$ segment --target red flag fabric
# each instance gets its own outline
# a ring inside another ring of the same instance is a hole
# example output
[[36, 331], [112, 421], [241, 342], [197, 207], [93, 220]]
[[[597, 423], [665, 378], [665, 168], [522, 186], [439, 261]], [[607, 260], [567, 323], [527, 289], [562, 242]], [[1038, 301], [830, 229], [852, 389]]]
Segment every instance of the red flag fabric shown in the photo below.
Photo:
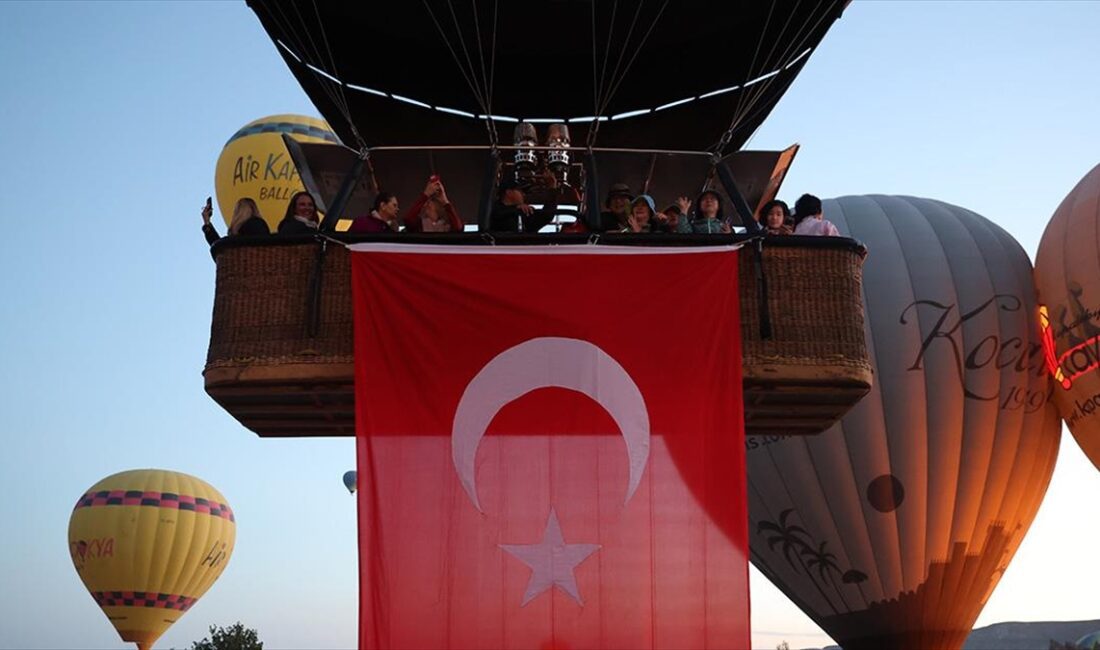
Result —
[[360, 648], [749, 648], [748, 550], [736, 252], [733, 248], [466, 247], [366, 244], [353, 247], [360, 558]]

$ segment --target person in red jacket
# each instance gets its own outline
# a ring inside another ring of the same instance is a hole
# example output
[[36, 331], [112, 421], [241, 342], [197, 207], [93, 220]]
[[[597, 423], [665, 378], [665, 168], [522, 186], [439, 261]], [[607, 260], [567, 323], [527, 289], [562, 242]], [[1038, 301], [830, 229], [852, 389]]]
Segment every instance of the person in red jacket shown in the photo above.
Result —
[[462, 220], [448, 198], [444, 187], [438, 176], [434, 175], [429, 178], [423, 192], [405, 213], [404, 221], [407, 232], [462, 232], [464, 227]]

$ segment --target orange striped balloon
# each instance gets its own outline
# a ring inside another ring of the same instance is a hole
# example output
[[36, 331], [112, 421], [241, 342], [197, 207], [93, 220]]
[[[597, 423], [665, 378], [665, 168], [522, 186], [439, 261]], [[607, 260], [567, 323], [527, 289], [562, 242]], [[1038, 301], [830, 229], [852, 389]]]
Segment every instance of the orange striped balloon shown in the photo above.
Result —
[[1040, 302], [1045, 306], [1042, 315], [1044, 359], [1055, 381], [1054, 399], [1074, 438], [1093, 464], [1100, 468], [1100, 164], [1079, 182], [1060, 204], [1046, 227], [1038, 251], [1035, 268], [1035, 277]]
[[147, 469], [121, 472], [97, 482], [79, 498], [70, 518], [68, 537], [72, 561], [82, 581], [124, 641], [136, 643], [140, 650], [151, 648], [158, 638], [210, 588], [226, 567], [233, 550], [236, 530], [235, 518], [224, 497], [216, 489], [198, 478], [173, 471]]

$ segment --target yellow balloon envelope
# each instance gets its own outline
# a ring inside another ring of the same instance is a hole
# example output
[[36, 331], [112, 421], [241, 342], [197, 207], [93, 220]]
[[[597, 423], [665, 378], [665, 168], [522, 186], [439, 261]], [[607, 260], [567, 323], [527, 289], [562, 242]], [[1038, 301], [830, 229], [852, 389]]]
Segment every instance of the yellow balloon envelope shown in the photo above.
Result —
[[1043, 333], [1043, 357], [1054, 379], [1054, 399], [1074, 438], [1093, 464], [1100, 468], [1100, 244], [1100, 164], [1087, 174], [1060, 204], [1045, 229], [1036, 258], [1035, 277], [1040, 303], [1044, 305], [1039, 317]]
[[226, 143], [218, 159], [215, 174], [215, 187], [219, 209], [227, 225], [231, 220], [234, 208], [238, 200], [245, 197], [255, 200], [262, 215], [274, 233], [283, 217], [290, 198], [304, 187], [282, 139], [284, 132], [300, 142], [315, 143], [339, 143], [338, 139], [324, 120], [304, 116], [285, 114], [260, 118], [239, 129]]
[[234, 547], [236, 526], [232, 510], [218, 491], [200, 479], [177, 472], [161, 470], [131, 470], [112, 475], [93, 485], [77, 502], [70, 519], [68, 538], [73, 563], [82, 581], [124, 641], [135, 642], [140, 649], [147, 649], [208, 590], [225, 569]]

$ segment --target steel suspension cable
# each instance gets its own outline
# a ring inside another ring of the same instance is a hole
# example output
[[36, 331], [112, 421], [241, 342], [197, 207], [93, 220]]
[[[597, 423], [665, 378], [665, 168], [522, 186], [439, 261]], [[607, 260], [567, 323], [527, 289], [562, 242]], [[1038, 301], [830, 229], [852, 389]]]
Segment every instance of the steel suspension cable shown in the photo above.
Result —
[[[299, 13], [299, 20], [296, 22], [283, 12], [280, 4], [271, 4], [274, 10], [270, 15], [272, 19], [292, 43], [295, 52], [294, 56], [299, 58], [300, 64], [308, 66], [309, 60], [321, 61], [322, 57], [320, 52], [310, 38], [309, 45], [292, 26], [303, 24]], [[329, 83], [319, 83], [319, 87], [333, 103], [350, 126], [351, 120], [350, 113], [345, 106], [341, 104], [341, 99], [335, 91], [331, 88]], [[315, 75], [322, 76], [314, 70]]]
[[[482, 104], [485, 108], [486, 113], [488, 116], [488, 102], [484, 90], [481, 85], [477, 83], [476, 69], [474, 65], [464, 39], [462, 27], [458, 20], [452, 0], [447, 0], [447, 3], [463, 53], [469, 66], [470, 74], [476, 85]], [[474, 17], [475, 25], [477, 24], [477, 17], [475, 13]]]
[[488, 135], [491, 142], [496, 142], [495, 124], [493, 126], [489, 106], [471, 77], [472, 70], [468, 72], [463, 66], [457, 53], [444, 29], [432, 10], [428, 0], [422, 0], [423, 3], [454, 61], [486, 117], [485, 122]]
[[360, 149], [366, 149], [366, 143], [359, 132], [355, 123], [351, 116], [350, 106], [345, 91], [345, 83], [337, 68], [336, 60], [332, 53], [324, 26], [320, 16], [317, 0], [313, 0], [314, 11], [321, 34], [322, 39], [330, 62], [333, 76], [342, 80], [337, 89], [341, 102], [341, 107], [343, 115], [348, 122], [352, 132], [356, 139]]
[[627, 65], [623, 70], [622, 74], [611, 89], [599, 114], [601, 115], [606, 109], [618, 88], [626, 78], [627, 75], [641, 51], [644, 47], [668, 5], [670, 0], [665, 0], [657, 14], [639, 43]]

